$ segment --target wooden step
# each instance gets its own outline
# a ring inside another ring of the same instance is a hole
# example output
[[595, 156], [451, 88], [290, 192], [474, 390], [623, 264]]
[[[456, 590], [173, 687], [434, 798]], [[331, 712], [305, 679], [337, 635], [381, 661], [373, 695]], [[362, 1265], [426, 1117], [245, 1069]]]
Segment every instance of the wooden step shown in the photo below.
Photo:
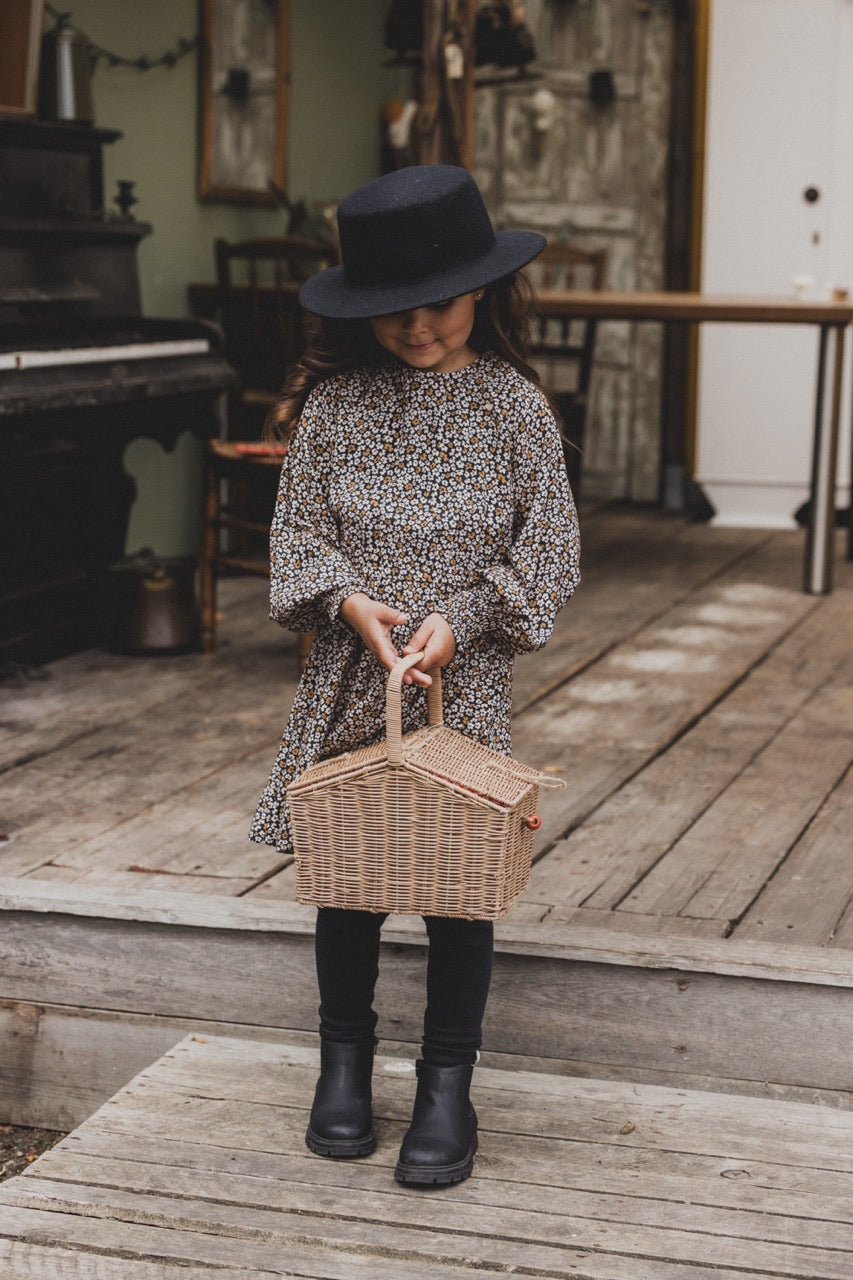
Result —
[[317, 1047], [190, 1035], [132, 1082], [25, 1173], [0, 1186], [0, 1272], [6, 1280], [171, 1280], [217, 1276], [254, 1280], [297, 1275], [322, 1280], [440, 1280], [518, 1276], [608, 1280], [847, 1280], [853, 1267], [853, 1114], [823, 1107], [478, 1067], [472, 1093], [480, 1116], [480, 1149], [469, 1182], [430, 1193], [397, 1185], [392, 1173], [416, 1085], [411, 1059], [378, 1058], [375, 1079], [378, 1149], [364, 1161], [333, 1161], [310, 1155], [303, 1141], [317, 1065]]
[[[0, 1104], [3, 1121], [64, 1129], [79, 1123], [142, 1068], [200, 1023], [206, 1034], [280, 1038], [294, 1029], [313, 1036], [317, 1017], [312, 908], [287, 903], [143, 892], [124, 902], [107, 890], [75, 894], [72, 886], [1, 880], [4, 998], [0, 999]], [[495, 965], [485, 1030], [486, 1048], [522, 1067], [541, 1058], [557, 1073], [840, 1103], [848, 1097], [853, 1049], [853, 954], [849, 951], [697, 938], [623, 934], [574, 924], [549, 927], [504, 921], [497, 924]], [[393, 917], [385, 926], [377, 1005], [382, 1043], [416, 1045], [420, 1038], [425, 988], [426, 935], [420, 918]]]

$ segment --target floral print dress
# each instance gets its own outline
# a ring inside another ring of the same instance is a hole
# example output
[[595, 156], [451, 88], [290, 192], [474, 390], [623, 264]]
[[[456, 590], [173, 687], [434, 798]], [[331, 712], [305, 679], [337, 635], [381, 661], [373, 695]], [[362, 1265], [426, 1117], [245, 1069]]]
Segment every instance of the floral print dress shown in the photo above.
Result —
[[[458, 651], [442, 673], [445, 723], [494, 749], [509, 754], [512, 655], [542, 646], [550, 636], [555, 616], [579, 582], [579, 535], [556, 425], [543, 393], [499, 356], [487, 351], [461, 370], [441, 374], [396, 364], [328, 377], [311, 391], [285, 459], [271, 532], [271, 617], [290, 629], [317, 631], [274, 766], [251, 828], [251, 839], [291, 851], [285, 787], [311, 763], [383, 737], [386, 671], [338, 614], [343, 599], [357, 591], [406, 613], [410, 621], [391, 633], [399, 651], [429, 613], [439, 612], [453, 629]], [[403, 685], [403, 731], [426, 724], [426, 691], [414, 685]]]

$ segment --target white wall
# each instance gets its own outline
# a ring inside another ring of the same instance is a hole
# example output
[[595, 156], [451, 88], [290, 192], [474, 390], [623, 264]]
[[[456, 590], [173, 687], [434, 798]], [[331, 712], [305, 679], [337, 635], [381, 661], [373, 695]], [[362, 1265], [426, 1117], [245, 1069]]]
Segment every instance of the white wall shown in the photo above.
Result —
[[[702, 288], [709, 293], [791, 296], [794, 276], [812, 277], [811, 296], [823, 296], [835, 285], [853, 290], [853, 169], [849, 143], [853, 132], [853, 0], [712, 0], [708, 96], [702, 271]], [[700, 336], [696, 476], [717, 511], [717, 523], [782, 527], [791, 525], [794, 511], [808, 497], [817, 337], [814, 328], [778, 326], [705, 326]], [[846, 390], [842, 474], [848, 478], [850, 395]], [[820, 189], [820, 200], [809, 205], [802, 194], [809, 185]]]

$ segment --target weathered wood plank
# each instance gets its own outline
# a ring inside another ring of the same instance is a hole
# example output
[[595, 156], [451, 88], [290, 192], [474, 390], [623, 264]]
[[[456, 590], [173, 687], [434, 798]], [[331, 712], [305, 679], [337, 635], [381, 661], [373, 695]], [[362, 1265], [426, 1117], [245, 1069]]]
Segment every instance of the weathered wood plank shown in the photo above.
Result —
[[[114, 870], [107, 866], [94, 879], [100, 889], [132, 899], [139, 892], [164, 890], [210, 897], [220, 896], [230, 899], [251, 889], [257, 881], [254, 877], [242, 879], [192, 874], [173, 874], [169, 872], [159, 872], [133, 863], [127, 870]], [[40, 886], [53, 884], [74, 885], [88, 882], [87, 873], [51, 862], [32, 871]]]
[[[270, 743], [236, 760], [226, 760], [219, 768], [145, 808], [110, 831], [80, 841], [55, 855], [53, 862], [77, 873], [76, 879], [108, 882], [112, 871], [139, 868], [138, 875], [165, 872], [170, 874], [254, 881], [283, 863], [277, 850], [249, 842], [248, 831], [252, 809], [264, 783], [274, 745]], [[154, 887], [139, 879], [140, 887]]]
[[516, 716], [616, 645], [718, 576], [743, 556], [745, 546], [755, 550], [767, 542], [767, 533], [711, 529], [665, 517], [651, 524], [641, 513], [627, 508], [590, 514], [582, 509], [582, 585], [574, 598], [558, 616], [552, 637], [545, 649], [518, 657], [514, 666], [513, 705]]
[[[595, 1140], [596, 1159], [591, 1161], [589, 1144], [533, 1135], [525, 1135], [525, 1184], [514, 1183], [515, 1203], [535, 1202], [544, 1186], [544, 1204], [557, 1202], [559, 1190], [646, 1199], [653, 1179], [655, 1199], [691, 1204], [696, 1200], [713, 1207], [771, 1213], [783, 1217], [803, 1216], [803, 1208], [828, 1221], [850, 1223], [850, 1175], [828, 1170], [742, 1159], [734, 1166], [723, 1153], [702, 1154], [625, 1145], [617, 1131], [612, 1140]], [[404, 1122], [378, 1118], [379, 1147], [370, 1162], [345, 1168], [316, 1163], [303, 1145], [301, 1125], [289, 1118], [275, 1130], [280, 1150], [240, 1148], [196, 1140], [180, 1141], [174, 1134], [152, 1137], [118, 1124], [115, 1129], [97, 1123], [78, 1131], [60, 1155], [47, 1153], [27, 1175], [111, 1186], [169, 1189], [176, 1193], [188, 1186], [201, 1196], [222, 1177], [254, 1180], [254, 1190], [261, 1196], [284, 1183], [386, 1192]], [[510, 1195], [518, 1156], [516, 1136], [489, 1129], [488, 1148], [480, 1154], [477, 1185], [468, 1193], [476, 1202], [497, 1194]]]
[[251, 902], [274, 903], [296, 903], [296, 893], [295, 864], [291, 863], [265, 880], [250, 891], [248, 898]]
[[570, 1260], [579, 1237], [586, 1245], [671, 1260], [738, 1266], [743, 1258], [743, 1239], [750, 1239], [750, 1265], [758, 1271], [780, 1276], [817, 1275], [847, 1280], [853, 1231], [843, 1224], [687, 1206], [686, 1210], [666, 1201], [615, 1198], [611, 1207], [603, 1195], [562, 1194], [556, 1211], [544, 1207], [556, 1196], [543, 1195], [543, 1207], [530, 1212], [507, 1204], [472, 1204], [471, 1193], [437, 1203], [421, 1195], [384, 1196], [377, 1215], [377, 1192], [348, 1191], [345, 1217], [338, 1217], [341, 1193], [287, 1186], [287, 1208], [259, 1203], [258, 1188], [246, 1179], [243, 1197], [236, 1179], [225, 1179], [206, 1204], [189, 1185], [181, 1196], [20, 1178], [11, 1184], [1, 1198], [17, 1208], [52, 1209], [60, 1213], [109, 1218], [112, 1224], [136, 1223], [157, 1225], [167, 1232], [191, 1229], [215, 1240], [263, 1238], [271, 1248], [286, 1251], [295, 1240], [343, 1250], [358, 1248], [405, 1261], [435, 1257], [463, 1266], [470, 1260], [471, 1234], [477, 1238], [477, 1262], [496, 1267], [559, 1271]]
[[[6, 1001], [0, 1001], [0, 1040], [5, 1048], [0, 1061], [0, 1122], [48, 1128], [65, 1133], [86, 1120], [118, 1090], [188, 1033], [204, 1036], [239, 1034], [244, 1040], [299, 1040], [300, 1031], [191, 1017], [173, 1018]], [[302, 1033], [306, 1043], [315, 1044], [316, 1030]]]
[[[720, 1159], [720, 1117], [724, 1116], [728, 1159], [733, 1153], [752, 1162], [782, 1163], [783, 1148], [788, 1167], [837, 1172], [853, 1179], [853, 1156], [847, 1140], [853, 1133], [853, 1113], [793, 1103], [738, 1098], [659, 1087], [632, 1090], [631, 1085], [522, 1071], [509, 1072], [480, 1065], [475, 1075], [475, 1093], [483, 1112], [483, 1126], [490, 1134], [545, 1136], [550, 1140], [579, 1141], [641, 1147], [661, 1155], [679, 1152], [714, 1161]], [[256, 1124], [255, 1138], [274, 1113], [283, 1123], [268, 1131], [264, 1147], [310, 1158], [302, 1145], [302, 1121], [312, 1097], [319, 1057], [316, 1045], [261, 1042], [192, 1035], [144, 1072], [102, 1108], [86, 1129], [130, 1131], [135, 1114], [157, 1111], [156, 1131], [145, 1134], [191, 1143], [223, 1132], [217, 1126], [199, 1125], [198, 1116], [208, 1113], [231, 1130], [235, 1103], [247, 1105], [247, 1124]], [[375, 1076], [378, 1116], [403, 1126], [408, 1120], [415, 1083], [413, 1062], [379, 1056]], [[829, 1207], [839, 1221], [853, 1222], [853, 1203]], [[66, 1144], [54, 1150], [60, 1163], [71, 1148]], [[240, 1145], [251, 1146], [247, 1131]]]
[[[728, 936], [730, 929], [729, 921], [722, 919], [694, 919], [683, 916], [629, 914], [616, 911], [558, 906], [551, 908], [536, 907], [534, 903], [523, 904], [533, 913], [533, 919], [526, 922], [535, 922], [535, 911], [542, 911], [540, 923], [546, 928], [558, 923], [569, 927], [577, 926], [616, 933], [630, 934], [636, 938], [650, 936], [665, 938], [671, 941], [678, 938], [713, 939], [722, 940]], [[519, 912], [513, 918], [524, 919], [526, 913]]]
[[173, 890], [142, 890], [132, 901], [109, 888], [88, 884], [79, 888], [73, 883], [67, 888], [61, 888], [42, 879], [0, 878], [0, 912], [24, 911], [42, 915], [59, 914], [82, 919], [96, 919], [145, 923], [186, 925], [193, 928], [308, 933], [312, 932], [316, 913], [314, 908], [293, 902], [270, 905], [249, 898], [229, 901], [189, 897]]
[[[178, 1280], [210, 1280], [214, 1274], [225, 1280], [281, 1280], [282, 1271], [252, 1270], [216, 1267], [213, 1273], [209, 1265], [199, 1266], [167, 1263], [162, 1260], [146, 1261], [120, 1256], [109, 1256], [89, 1250], [84, 1253], [75, 1248], [64, 1248], [0, 1238], [0, 1260], [4, 1280], [164, 1280], [170, 1272]], [[9, 1211], [11, 1229], [20, 1229], [20, 1224], [29, 1222], [34, 1236], [38, 1235], [46, 1215], [37, 1212], [33, 1214], [26, 1211]]]
[[849, 701], [853, 712], [853, 690], [846, 700], [833, 688], [812, 698], [654, 867], [620, 905], [623, 911], [737, 919], [744, 914], [849, 767], [851, 756], [851, 733], [831, 729], [836, 707]]
[[[639, 1258], [584, 1248], [562, 1259], [560, 1271], [539, 1270], [535, 1273], [544, 1280], [563, 1280], [570, 1274], [585, 1280], [755, 1280], [762, 1275], [754, 1270], [696, 1266], [691, 1263]], [[182, 1280], [188, 1260], [206, 1254], [205, 1275], [222, 1273], [224, 1280], [268, 1280], [263, 1258], [270, 1259], [269, 1246], [247, 1241], [232, 1242], [221, 1236], [209, 1242], [197, 1233], [171, 1231], [168, 1240], [174, 1258], [158, 1262], [165, 1280], [174, 1265], [175, 1280]], [[289, 1244], [285, 1254], [279, 1246], [274, 1262], [276, 1276], [296, 1275], [313, 1280], [400, 1280], [401, 1259], [346, 1250], [338, 1246], [329, 1251]], [[6, 1251], [24, 1267], [29, 1244], [17, 1245], [16, 1240], [51, 1240], [57, 1231], [56, 1215], [44, 1211], [7, 1208], [0, 1221], [9, 1242], [0, 1241], [0, 1260]], [[135, 1253], [151, 1256], [163, 1249], [161, 1229], [122, 1223], [109, 1234], [121, 1238], [122, 1260], [132, 1260]], [[434, 1256], [424, 1264], [410, 1257], [405, 1259], [405, 1280], [456, 1280], [465, 1273], [458, 1265]], [[104, 1245], [104, 1221], [76, 1218], [62, 1224], [64, 1237], [85, 1250], [87, 1262], [92, 1248]], [[491, 1268], [471, 1260], [471, 1272], [479, 1280], [506, 1280], [506, 1267]], [[116, 1273], [92, 1271], [68, 1272], [69, 1280], [118, 1280]], [[21, 1280], [44, 1280], [44, 1272], [21, 1270]], [[60, 1272], [57, 1280], [67, 1280]], [[281, 1264], [290, 1269], [282, 1273]]]
[[[573, 1143], [609, 1144], [693, 1157], [695, 1166], [722, 1158], [837, 1174], [837, 1183], [853, 1177], [853, 1119], [849, 1112], [773, 1100], [737, 1098], [647, 1086], [632, 1091], [629, 1085], [530, 1072], [496, 1070], [481, 1065], [475, 1076], [474, 1091], [484, 1133], [503, 1134], [507, 1141], [526, 1136]], [[254, 1147], [308, 1158], [303, 1142], [305, 1123], [319, 1060], [315, 1048], [301, 1047], [291, 1054], [286, 1044], [276, 1046], [271, 1061], [258, 1043], [236, 1041], [231, 1059], [221, 1068], [205, 1066], [218, 1052], [218, 1038], [194, 1037], [192, 1047], [193, 1074], [170, 1055], [169, 1069], [149, 1068], [102, 1108], [92, 1122], [96, 1129], [130, 1135], [145, 1115], [147, 1136], [181, 1143], [204, 1142], [250, 1150]], [[409, 1119], [415, 1084], [412, 1062], [397, 1062], [382, 1056], [375, 1075], [377, 1117], [395, 1127], [376, 1162], [387, 1165], [397, 1158], [395, 1148]], [[850, 1205], [827, 1205], [826, 1219], [851, 1222]], [[207, 1045], [210, 1058], [199, 1057]], [[487, 1163], [482, 1177], [491, 1177]]]
[[[853, 969], [849, 952], [816, 950], [806, 953], [773, 945], [743, 944], [730, 955], [713, 940], [615, 934], [577, 928], [564, 931], [503, 924], [500, 929], [484, 1042], [489, 1054], [542, 1059], [553, 1070], [762, 1094], [812, 1097], [843, 1105], [849, 1089], [853, 1034], [850, 1004]], [[86, 1115], [137, 1069], [188, 1028], [254, 1032], [267, 1026], [315, 1032], [317, 996], [310, 924], [297, 917], [298, 929], [276, 933], [257, 906], [255, 928], [189, 928], [179, 923], [149, 925], [40, 914], [7, 915], [1, 943], [5, 990], [13, 997], [3, 1005], [4, 1041], [16, 1050], [0, 1062], [0, 1114], [5, 1121], [61, 1127]], [[424, 996], [424, 931], [409, 927], [388, 931], [378, 992], [381, 1038], [418, 1044]], [[175, 894], [186, 914], [196, 905], [207, 920], [241, 905]]]
[[540, 804], [543, 826], [537, 846], [540, 850], [562, 833], [586, 820], [604, 800], [687, 730], [758, 663], [802, 617], [815, 607], [800, 593], [771, 584], [780, 571], [775, 547], [761, 548], [750, 562], [757, 581], [721, 578], [666, 613], [666, 627], [670, 634], [694, 635], [697, 628], [709, 626], [725, 635], [726, 640], [700, 651], [695, 645], [660, 643], [661, 619], [632, 635], [596, 663], [513, 720], [514, 753], [538, 767], [562, 772], [569, 784], [565, 790], [544, 792]]
[[157, 705], [167, 708], [176, 696], [183, 701], [193, 687], [213, 705], [227, 694], [233, 683], [233, 668], [247, 649], [253, 654], [248, 670], [266, 670], [272, 689], [283, 679], [295, 687], [298, 672], [297, 637], [268, 623], [267, 585], [257, 578], [231, 578], [222, 580], [223, 616], [216, 653], [203, 657], [194, 654], [151, 658], [122, 656], [91, 649], [62, 659], [13, 684], [6, 682], [2, 690], [2, 731], [0, 735], [0, 772], [77, 743], [83, 749], [88, 736], [108, 721], [123, 721]]
[[[839, 639], [832, 651], [826, 653], [824, 612], [813, 611], [741, 682], [686, 733], [620, 789], [579, 828], [557, 844], [534, 866], [526, 899], [555, 908], [549, 919], [567, 918], [573, 905], [601, 909], [614, 908], [624, 899], [644, 873], [653, 867], [811, 696], [814, 690], [832, 676], [842, 658]], [[709, 634], [728, 640], [725, 628], [703, 626], [659, 629], [661, 641], [706, 648]], [[834, 625], [843, 619], [834, 616], [830, 624], [831, 633], [843, 638], [845, 629]]]
[[[268, 743], [273, 753], [276, 730], [247, 715], [241, 723], [231, 715], [189, 717], [183, 708], [175, 708], [172, 718], [156, 707], [129, 724], [108, 726], [88, 736], [84, 753], [76, 745], [34, 762], [4, 778], [9, 832], [14, 839], [8, 850], [17, 862], [28, 856], [46, 861], [60, 853], [67, 858], [74, 845], [107, 833], [164, 798], [184, 793], [188, 785], [208, 777], [230, 762], [259, 753], [259, 744]], [[266, 776], [259, 762], [259, 790]]]
[[[648, 935], [624, 937], [594, 928], [569, 928], [559, 923], [544, 930], [508, 917], [495, 923], [498, 954], [525, 955], [574, 963], [633, 964], [640, 968], [677, 969], [771, 981], [811, 983], [853, 989], [853, 957], [848, 951], [728, 940], [725, 949], [697, 938], [661, 939]], [[47, 927], [95, 929], [109, 928], [109, 922], [183, 927], [190, 930], [213, 931], [207, 941], [216, 941], [217, 932], [272, 933], [312, 937], [316, 912], [313, 908], [290, 901], [262, 902], [254, 895], [232, 901], [168, 892], [143, 892], [132, 902], [108, 889], [86, 886], [84, 892], [39, 881], [0, 878], [0, 911], [8, 913], [3, 922], [15, 926], [14, 914], [34, 915], [33, 927], [41, 917], [59, 917]], [[393, 916], [383, 928], [383, 938], [392, 945], [423, 941], [424, 929], [419, 917]], [[13, 945], [3, 952], [4, 971], [17, 972], [21, 960]]]
[[[410, 1106], [415, 1074], [381, 1058], [375, 1078], [380, 1149], [362, 1162], [325, 1162], [307, 1153], [302, 1138], [317, 1065], [316, 1048], [187, 1037], [43, 1159], [0, 1189], [0, 1225], [7, 1254], [12, 1242], [64, 1247], [141, 1262], [158, 1258], [165, 1267], [216, 1263], [221, 1268], [355, 1280], [375, 1260], [374, 1276], [391, 1276], [391, 1264], [408, 1276], [530, 1274], [620, 1280], [710, 1280], [713, 1276], [843, 1280], [853, 1254], [853, 1158], [843, 1134], [853, 1134], [853, 1117], [818, 1108], [479, 1068], [474, 1085], [483, 1139], [473, 1178], [444, 1197], [397, 1187], [390, 1173]], [[20, 1246], [15, 1265], [27, 1258]]]
[[[120, 1259], [156, 1259], [163, 1276], [181, 1280], [188, 1265], [200, 1266], [206, 1276], [221, 1274], [229, 1280], [264, 1280], [265, 1275], [303, 1277], [313, 1280], [399, 1280], [402, 1263], [408, 1280], [457, 1280], [460, 1268], [436, 1256], [425, 1260], [398, 1251], [390, 1257], [373, 1250], [360, 1249], [357, 1241], [351, 1249], [338, 1242], [330, 1249], [300, 1237], [274, 1239], [264, 1232], [253, 1238], [248, 1234], [207, 1234], [194, 1228], [171, 1228], [166, 1238], [162, 1225], [109, 1220], [108, 1216], [70, 1215], [62, 1222], [59, 1214], [10, 1206], [0, 1208], [0, 1228], [7, 1240], [66, 1243], [93, 1253], [107, 1252]], [[503, 1280], [507, 1270], [486, 1267], [476, 1272], [478, 1280]], [[675, 1274], [671, 1280], [695, 1280], [691, 1273]], [[696, 1280], [718, 1280], [716, 1276], [698, 1274]], [[542, 1273], [546, 1280], [561, 1274], [554, 1270]], [[654, 1280], [651, 1271], [636, 1280]], [[105, 1280], [113, 1280], [113, 1276], [107, 1271]], [[90, 1273], [82, 1272], [86, 1280], [90, 1280]]]
[[[235, 893], [269, 872], [276, 859], [245, 839], [254, 803], [265, 781], [298, 676], [294, 640], [259, 614], [244, 634], [238, 626], [211, 658], [189, 655], [157, 661], [97, 653], [65, 659], [49, 668], [49, 678], [18, 694], [3, 709], [12, 753], [25, 762], [3, 774], [3, 829], [11, 838], [4, 848], [3, 866], [6, 874], [28, 874], [55, 857], [69, 865], [73, 856], [86, 869], [82, 846], [89, 846], [96, 862], [125, 837], [128, 822], [137, 819], [144, 825], [152, 807], [171, 803], [176, 817], [175, 843], [179, 843], [182, 799], [185, 819], [215, 820], [217, 806], [210, 798], [218, 774], [231, 768], [235, 776], [222, 778], [222, 800], [235, 803], [232, 837], [198, 835], [211, 850], [205, 867], [210, 870], [224, 845], [246, 869], [237, 871]], [[128, 860], [145, 866], [145, 859], [130, 855]], [[189, 790], [195, 785], [201, 789], [197, 800]], [[83, 727], [73, 728], [79, 710]], [[161, 830], [165, 811], [156, 814]]]

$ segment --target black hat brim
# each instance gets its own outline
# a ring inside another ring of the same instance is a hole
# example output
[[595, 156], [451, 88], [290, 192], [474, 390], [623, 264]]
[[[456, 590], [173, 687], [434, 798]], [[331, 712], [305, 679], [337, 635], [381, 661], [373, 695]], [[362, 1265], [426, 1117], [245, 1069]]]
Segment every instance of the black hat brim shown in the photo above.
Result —
[[306, 310], [317, 316], [333, 319], [363, 319], [385, 315], [443, 302], [485, 286], [524, 266], [537, 256], [545, 246], [547, 240], [541, 233], [526, 231], [497, 231], [493, 248], [480, 258], [413, 281], [372, 284], [351, 284], [343, 266], [332, 267], [317, 273], [304, 282], [300, 290], [300, 302]]

